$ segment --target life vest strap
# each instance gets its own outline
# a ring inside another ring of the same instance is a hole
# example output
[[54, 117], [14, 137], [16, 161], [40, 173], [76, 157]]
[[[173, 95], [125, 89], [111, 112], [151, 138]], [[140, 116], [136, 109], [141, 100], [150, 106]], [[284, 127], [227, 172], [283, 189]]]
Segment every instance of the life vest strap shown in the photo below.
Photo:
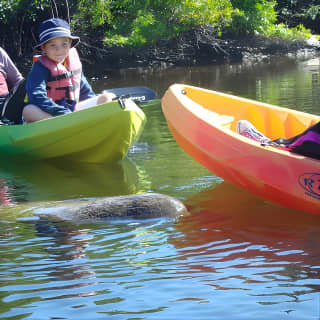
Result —
[[74, 85], [65, 86], [63, 87], [53, 88], [49, 86], [46, 87], [47, 90], [53, 90], [51, 89], [58, 90], [68, 90], [72, 91], [77, 89], [81, 86], [78, 84], [72, 84]]
[[80, 69], [76, 69], [78, 70], [69, 71], [66, 73], [56, 76], [54, 76], [50, 75], [47, 81], [49, 82], [52, 81], [57, 81], [65, 79], [69, 79], [70, 78], [74, 75], [76, 75], [80, 73], [81, 73], [82, 70]]

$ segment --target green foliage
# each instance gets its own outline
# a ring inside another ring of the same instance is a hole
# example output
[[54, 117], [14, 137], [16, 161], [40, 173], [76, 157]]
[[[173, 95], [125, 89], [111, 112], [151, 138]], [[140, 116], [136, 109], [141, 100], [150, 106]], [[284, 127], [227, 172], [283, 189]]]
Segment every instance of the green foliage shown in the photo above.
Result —
[[36, 11], [43, 11], [49, 5], [47, 0], [35, 0], [31, 1], [23, 0], [0, 0], [0, 18], [1, 24], [6, 24], [15, 23], [19, 22], [19, 18], [23, 13], [27, 19], [33, 21], [36, 16]]
[[200, 0], [150, 1], [134, 1], [123, 0], [118, 2], [113, 8], [113, 12], [116, 17], [121, 17], [121, 19], [117, 18], [113, 20], [113, 26], [106, 34], [105, 44], [110, 45], [119, 45], [142, 46], [147, 43], [154, 43], [160, 39], [169, 39], [176, 36], [181, 32], [191, 28], [206, 24], [211, 24], [215, 26], [218, 34], [223, 27], [231, 23], [231, 15], [233, 11], [230, 1], [226, 0]]
[[279, 37], [284, 39], [293, 40], [302, 40], [310, 38], [311, 34], [310, 30], [305, 28], [302, 24], [299, 25], [293, 28], [287, 28], [289, 27], [282, 23], [279, 24], [271, 26], [265, 34], [268, 36], [272, 36]]
[[[232, 3], [235, 9], [232, 18], [232, 23], [228, 31], [235, 35], [258, 34], [278, 37], [290, 40], [299, 39], [305, 39], [311, 36], [310, 30], [306, 29], [302, 24], [300, 24], [290, 29], [286, 24], [282, 23], [276, 24], [277, 16], [275, 9], [274, 9], [277, 4], [277, 1], [257, 0], [231, 0]], [[290, 2], [296, 2], [295, 0]]]
[[260, 0], [230, 0], [235, 10], [234, 11], [232, 17], [232, 22], [230, 27], [225, 30], [235, 35], [245, 35], [249, 34], [258, 33], [262, 34], [272, 26], [276, 20], [276, 13], [273, 7], [276, 5], [276, 1]]
[[168, 26], [165, 20], [156, 19], [155, 15], [151, 12], [145, 12], [139, 11], [135, 19], [130, 22], [126, 21], [120, 21], [118, 24], [114, 25], [113, 29], [109, 30], [106, 34], [105, 44], [110, 45], [120, 45], [118, 46], [128, 45], [134, 47], [142, 46], [147, 43], [152, 43], [160, 38], [169, 38], [175, 35], [175, 31], [172, 26]]
[[112, 23], [112, 18], [111, 7], [113, 0], [91, 0], [90, 3], [86, 0], [78, 0], [78, 12], [76, 16], [83, 26], [83, 30], [87, 26], [94, 29], [107, 23]]
[[[19, 57], [25, 52], [31, 52], [37, 37], [37, 30], [40, 22], [53, 16], [53, 14], [66, 19], [70, 8], [71, 24], [76, 33], [87, 41], [99, 42], [109, 46], [124, 46], [139, 47], [150, 44], [162, 39], [170, 39], [178, 36], [182, 32], [205, 25], [213, 26], [218, 36], [222, 34], [229, 34], [237, 36], [257, 33], [267, 35], [283, 37], [288, 39], [306, 37], [311, 33], [306, 27], [320, 31], [319, 23], [320, 7], [319, 0], [311, 0], [306, 4], [306, 0], [66, 0], [62, 1], [40, 0], [0, 0], [0, 44], [8, 44], [9, 53]], [[56, 4], [57, 10], [50, 6]]]
[[320, 5], [313, 5], [315, 6], [310, 6], [310, 7], [303, 10], [304, 13], [306, 17], [311, 19], [312, 20], [316, 20], [316, 18], [320, 16]]
[[301, 0], [277, 0], [276, 10], [278, 13], [278, 22], [284, 23], [290, 27], [294, 27], [302, 23], [306, 28], [310, 28], [314, 33], [320, 33], [320, 26], [319, 22], [320, 14], [320, 7], [319, 0], [307, 0], [309, 1]]
[[32, 45], [30, 39], [32, 36], [31, 31], [33, 26], [37, 24], [42, 13], [49, 8], [48, 0], [0, 0], [0, 39], [1, 43], [9, 44], [6, 50], [13, 56], [18, 57], [23, 55], [24, 51], [28, 51]]

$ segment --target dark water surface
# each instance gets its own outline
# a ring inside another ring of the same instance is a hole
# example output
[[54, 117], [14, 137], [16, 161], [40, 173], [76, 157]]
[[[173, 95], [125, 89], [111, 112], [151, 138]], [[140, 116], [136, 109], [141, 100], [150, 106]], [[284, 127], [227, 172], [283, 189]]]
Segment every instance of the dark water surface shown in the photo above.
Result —
[[[148, 121], [140, 141], [131, 149], [127, 159], [120, 164], [110, 165], [31, 164], [0, 161], [0, 319], [28, 319], [32, 320], [59, 319], [157, 319], [161, 320], [264, 319], [320, 319], [320, 217], [297, 212], [264, 202], [223, 181], [196, 163], [179, 148], [168, 130], [160, 105], [144, 109]], [[95, 90], [118, 87], [144, 85], [156, 90], [161, 98], [169, 85], [178, 82], [222, 91], [320, 115], [319, 58], [303, 62], [293, 58], [275, 58], [262, 63], [169, 69], [161, 71], [139, 70], [106, 71], [101, 77], [92, 80]], [[126, 220], [92, 224], [76, 224], [33, 215], [40, 208], [47, 208], [58, 202], [153, 191], [167, 194], [178, 198], [186, 204], [191, 214], [177, 222], [164, 219], [145, 221]]]

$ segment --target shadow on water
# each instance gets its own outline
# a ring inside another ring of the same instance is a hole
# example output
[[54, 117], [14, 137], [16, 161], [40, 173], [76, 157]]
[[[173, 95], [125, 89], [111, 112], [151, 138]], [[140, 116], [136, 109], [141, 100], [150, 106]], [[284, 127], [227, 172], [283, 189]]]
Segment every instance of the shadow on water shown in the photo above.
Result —
[[[216, 283], [210, 283], [218, 289], [224, 289], [217, 283], [226, 283], [237, 273], [232, 271], [230, 277], [223, 278], [224, 271], [227, 265], [240, 270], [253, 269], [254, 274], [238, 271], [238, 277], [245, 283], [269, 283], [280, 282], [272, 286], [280, 286], [282, 281], [288, 287], [303, 286], [300, 290], [296, 288], [294, 296], [296, 297], [307, 293], [320, 292], [320, 286], [318, 282], [312, 283], [311, 279], [315, 280], [320, 278], [320, 266], [319, 262], [320, 250], [320, 216], [299, 212], [266, 202], [227, 182], [223, 182], [217, 186], [203, 191], [184, 201], [191, 215], [182, 218], [176, 227], [183, 235], [176, 238], [172, 238], [170, 242], [187, 257], [199, 257], [193, 258], [203, 262], [195, 265], [189, 264], [185, 267], [193, 269], [193, 273], [209, 271], [208, 265], [212, 265], [212, 272], [217, 274]], [[272, 298], [272, 290], [266, 290], [265, 294], [261, 294]], [[258, 290], [255, 295], [260, 296]], [[276, 295], [280, 295], [278, 290]]]
[[143, 169], [137, 167], [134, 163], [127, 159], [114, 164], [100, 164], [102, 165], [81, 163], [73, 164], [68, 163], [30, 162], [4, 161], [0, 163], [0, 198], [1, 218], [5, 217], [7, 212], [9, 216], [14, 212], [20, 215], [24, 215], [24, 210], [36, 206], [44, 206], [54, 201], [93, 199], [99, 197], [113, 196], [139, 193], [138, 181], [140, 176], [143, 175]]

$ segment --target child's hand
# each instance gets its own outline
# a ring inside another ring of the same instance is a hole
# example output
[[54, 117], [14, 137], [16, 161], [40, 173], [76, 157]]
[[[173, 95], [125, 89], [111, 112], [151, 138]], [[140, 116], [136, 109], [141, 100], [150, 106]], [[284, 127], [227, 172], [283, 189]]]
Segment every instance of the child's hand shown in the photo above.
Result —
[[97, 104], [101, 104], [112, 101], [112, 100], [117, 97], [116, 96], [115, 94], [110, 92], [105, 92], [107, 93], [104, 93], [98, 96]]
[[94, 106], [106, 103], [112, 101], [116, 96], [115, 94], [108, 92], [99, 95], [80, 102], [77, 104], [74, 111], [79, 111], [85, 109], [90, 108]]

